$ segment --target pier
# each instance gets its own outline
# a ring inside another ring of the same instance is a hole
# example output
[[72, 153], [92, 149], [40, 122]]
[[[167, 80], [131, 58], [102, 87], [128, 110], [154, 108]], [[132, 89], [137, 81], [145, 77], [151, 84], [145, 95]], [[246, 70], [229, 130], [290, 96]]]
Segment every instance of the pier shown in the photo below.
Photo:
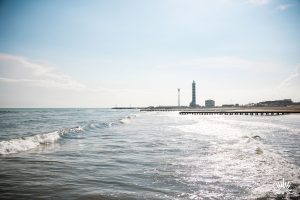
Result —
[[184, 109], [180, 110], [181, 109], [140, 109], [140, 111], [153, 112], [159, 111], [160, 112], [171, 112], [174, 111], [172, 112], [176, 111], [178, 112], [179, 111], [184, 111]]
[[221, 107], [207, 108], [193, 108], [181, 106], [182, 107], [170, 107], [172, 106], [166, 107], [161, 106], [159, 107], [153, 107], [141, 108], [140, 111], [151, 112], [177, 112], [181, 115], [236, 115], [267, 116], [274, 116], [292, 114], [300, 114], [300, 106], [296, 105], [295, 106], [267, 107], [243, 107], [225, 108]]
[[299, 114], [300, 112], [300, 111], [292, 111], [288, 110], [284, 111], [266, 111], [268, 110], [262, 111], [254, 111], [256, 110], [250, 111], [236, 111], [232, 110], [234, 111], [182, 111], [178, 113], [181, 115], [278, 115], [295, 114]]

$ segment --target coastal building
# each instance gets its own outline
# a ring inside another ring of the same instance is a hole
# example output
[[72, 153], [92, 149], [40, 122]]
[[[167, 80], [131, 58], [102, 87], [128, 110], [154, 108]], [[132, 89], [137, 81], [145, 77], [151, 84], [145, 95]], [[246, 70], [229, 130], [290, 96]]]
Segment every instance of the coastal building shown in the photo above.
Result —
[[193, 79], [192, 86], [192, 102], [190, 103], [190, 107], [196, 107], [196, 84], [194, 80]]
[[215, 107], [215, 101], [210, 99], [209, 100], [205, 100], [205, 107], [210, 108]]

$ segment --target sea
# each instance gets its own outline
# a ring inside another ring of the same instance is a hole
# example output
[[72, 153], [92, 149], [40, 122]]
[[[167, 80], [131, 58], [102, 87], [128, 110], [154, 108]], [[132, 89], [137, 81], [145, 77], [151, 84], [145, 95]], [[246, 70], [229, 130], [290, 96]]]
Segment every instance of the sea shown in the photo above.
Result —
[[[0, 111], [0, 199], [112, 199], [237, 199], [278, 199], [278, 195], [284, 198], [299, 199], [300, 169], [300, 115], [296, 114], [274, 116], [228, 115], [199, 115], [195, 116], [181, 115], [177, 112], [144, 112], [137, 110], [123, 110], [86, 108], [86, 109], [2, 109]], [[292, 193], [284, 193], [285, 189]]]

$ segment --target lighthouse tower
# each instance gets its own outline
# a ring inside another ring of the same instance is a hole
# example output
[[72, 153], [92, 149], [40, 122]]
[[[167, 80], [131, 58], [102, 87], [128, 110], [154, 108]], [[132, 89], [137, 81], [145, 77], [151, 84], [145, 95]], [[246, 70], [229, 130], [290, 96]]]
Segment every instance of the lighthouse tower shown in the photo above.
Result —
[[196, 84], [194, 80], [193, 79], [192, 86], [192, 102], [190, 103], [190, 107], [195, 107], [196, 105]]

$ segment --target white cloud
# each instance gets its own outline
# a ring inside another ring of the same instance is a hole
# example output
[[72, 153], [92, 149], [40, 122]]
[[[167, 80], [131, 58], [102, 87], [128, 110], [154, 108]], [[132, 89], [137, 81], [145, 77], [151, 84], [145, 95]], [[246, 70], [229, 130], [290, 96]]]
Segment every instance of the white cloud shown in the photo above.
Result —
[[5, 54], [0, 54], [0, 82], [19, 83], [24, 83], [40, 87], [46, 87], [63, 89], [72, 90], [81, 90], [86, 89], [86, 86], [79, 82], [73, 79], [69, 76], [61, 73], [55, 72], [55, 70], [49, 66], [45, 64], [41, 64], [36, 62], [31, 61], [24, 57]]
[[298, 64], [295, 68], [293, 72], [284, 80], [281, 82], [278, 88], [281, 89], [287, 88], [292, 86], [294, 81], [298, 78], [299, 78], [300, 64]]
[[275, 69], [280, 68], [278, 64], [273, 62], [259, 61], [255, 61], [241, 58], [232, 56], [223, 56], [219, 57], [210, 57], [193, 59], [185, 60], [180, 60], [176, 62], [169, 64], [161, 65], [157, 67], [162, 68], [184, 67], [203, 68], [212, 69], [214, 68], [219, 69], [232, 69], [253, 70], [258, 69], [256, 70], [269, 69]]
[[295, 66], [294, 70], [284, 79], [279, 83], [277, 87], [273, 90], [275, 94], [274, 96], [277, 95], [278, 99], [281, 98], [281, 99], [286, 98], [284, 99], [288, 98], [292, 99], [294, 101], [299, 102], [300, 100], [300, 95], [298, 91], [300, 91], [300, 62], [299, 64]]
[[272, 0], [251, 0], [247, 1], [254, 5], [259, 6], [261, 6], [269, 4], [271, 1]]
[[294, 5], [291, 4], [282, 4], [278, 6], [277, 5], [276, 10], [283, 11], [291, 7], [292, 6]]
[[128, 106], [131, 104], [135, 106], [140, 105], [147, 105], [147, 101], [152, 98], [156, 100], [155, 95], [157, 91], [126, 87], [124, 86], [111, 86], [112, 88], [103, 87], [96, 81], [87, 82], [84, 84], [76, 80], [65, 74], [59, 73], [52, 67], [46, 64], [36, 62], [24, 57], [5, 54], [0, 54], [0, 107], [104, 107], [109, 107], [117, 105], [122, 106]]

